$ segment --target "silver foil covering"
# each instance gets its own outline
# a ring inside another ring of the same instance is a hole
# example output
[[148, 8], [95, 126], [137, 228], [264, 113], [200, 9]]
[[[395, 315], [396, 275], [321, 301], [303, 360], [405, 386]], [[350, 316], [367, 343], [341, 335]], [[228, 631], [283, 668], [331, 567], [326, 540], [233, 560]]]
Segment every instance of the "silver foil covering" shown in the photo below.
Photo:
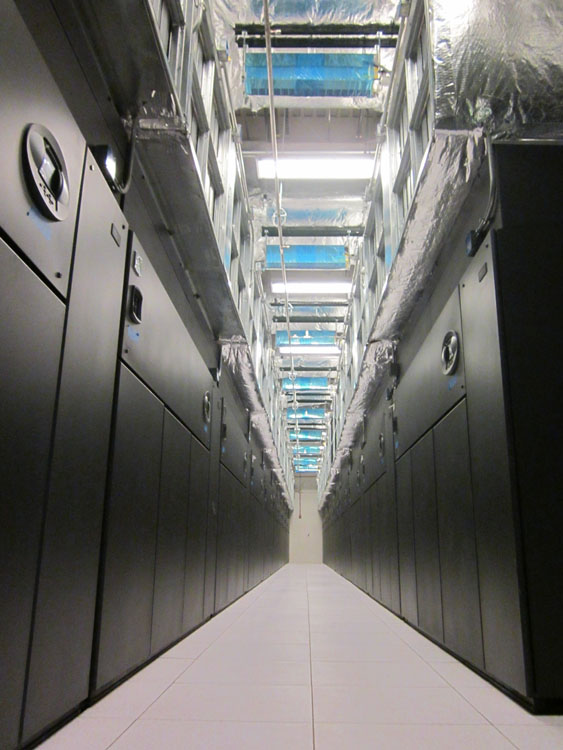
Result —
[[259, 391], [249, 345], [242, 337], [235, 337], [228, 340], [221, 341], [222, 347], [222, 364], [228, 368], [238, 387], [238, 391], [251, 415], [251, 420], [261, 438], [265, 452], [269, 455], [274, 473], [283, 490], [284, 498], [289, 509], [293, 510], [293, 475], [287, 476], [282, 466], [273, 436], [270, 421]]
[[436, 128], [470, 129], [480, 127], [495, 136], [562, 136], [563, 130], [563, 6], [560, 0], [429, 0], [432, 53], [434, 63]]
[[335, 457], [324, 487], [319, 487], [320, 508], [324, 505], [333, 488], [335, 479], [345, 463], [374, 395], [380, 386], [393, 353], [393, 343], [400, 335], [413, 310], [420, 293], [428, 282], [447, 234], [454, 222], [468, 194], [484, 157], [484, 138], [481, 130], [469, 131], [438, 131], [434, 134], [406, 223], [400, 246], [392, 264], [369, 338], [370, 343], [365, 351], [356, 389], [347, 412]]

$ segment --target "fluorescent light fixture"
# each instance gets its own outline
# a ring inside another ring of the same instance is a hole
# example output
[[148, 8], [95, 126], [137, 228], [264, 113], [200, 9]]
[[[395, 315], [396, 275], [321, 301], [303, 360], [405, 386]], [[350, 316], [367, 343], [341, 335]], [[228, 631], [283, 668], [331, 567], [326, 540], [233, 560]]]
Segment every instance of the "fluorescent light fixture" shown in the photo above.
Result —
[[329, 294], [349, 294], [352, 286], [352, 282], [288, 282], [287, 285], [283, 282], [272, 282], [271, 286], [271, 290], [274, 294], [287, 292], [288, 295], [293, 294], [298, 295], [309, 296]]
[[[357, 180], [369, 180], [372, 176], [374, 165], [374, 156], [361, 156], [347, 157], [326, 157], [278, 158], [278, 179]], [[275, 164], [273, 158], [257, 159], [257, 173], [259, 179], [275, 179]]]
[[279, 346], [279, 353], [283, 355], [301, 355], [305, 354], [310, 355], [340, 355], [340, 348], [337, 346], [309, 346], [297, 345], [295, 346]]

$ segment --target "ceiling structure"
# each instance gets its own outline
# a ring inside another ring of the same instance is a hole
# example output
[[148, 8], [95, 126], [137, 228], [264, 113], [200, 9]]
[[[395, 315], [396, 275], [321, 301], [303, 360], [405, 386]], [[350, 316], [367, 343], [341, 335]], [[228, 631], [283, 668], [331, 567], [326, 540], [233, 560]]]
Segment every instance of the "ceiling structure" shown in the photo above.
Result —
[[[272, 341], [275, 348], [274, 370], [285, 395], [287, 434], [296, 474], [316, 474], [326, 446], [328, 421], [333, 410], [338, 378], [344, 367], [342, 357], [356, 280], [361, 272], [358, 262], [358, 246], [362, 242], [367, 210], [366, 192], [373, 174], [375, 150], [380, 139], [378, 132], [397, 36], [397, 2], [347, 3], [321, 11], [318, 3], [274, 1], [264, 9], [271, 34], [265, 33], [263, 3], [234, 7], [218, 2], [218, 16], [233, 53], [231, 74], [254, 225], [255, 261], [262, 274], [262, 285], [269, 309]], [[271, 60], [272, 93], [268, 78], [268, 54]]]

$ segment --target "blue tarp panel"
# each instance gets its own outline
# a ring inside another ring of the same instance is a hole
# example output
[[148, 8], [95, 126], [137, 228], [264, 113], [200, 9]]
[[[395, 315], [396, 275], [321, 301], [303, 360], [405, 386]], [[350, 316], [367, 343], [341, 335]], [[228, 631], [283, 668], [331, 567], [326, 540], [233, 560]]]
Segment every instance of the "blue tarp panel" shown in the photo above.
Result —
[[[372, 96], [376, 72], [373, 55], [348, 53], [284, 53], [273, 54], [274, 94], [285, 96]], [[246, 53], [246, 93], [250, 95], [268, 95], [267, 65], [265, 53]]]
[[325, 408], [308, 408], [304, 407], [296, 410], [292, 409], [287, 409], [287, 419], [293, 421], [297, 418], [300, 421], [314, 421], [323, 420], [325, 417]]
[[320, 456], [322, 451], [321, 446], [314, 446], [300, 445], [298, 451], [297, 446], [294, 446], [293, 451], [294, 455], [301, 457], [305, 456]]
[[[335, 335], [335, 331], [301, 330], [291, 330], [291, 345], [300, 346], [319, 346], [336, 345]], [[276, 346], [288, 346], [288, 333], [286, 330], [276, 331]]]
[[[299, 429], [299, 438], [300, 442], [311, 441], [321, 441], [323, 437], [323, 433], [319, 430], [311, 430]], [[297, 441], [297, 433], [294, 431], [290, 431], [289, 436], [290, 441]]]
[[[284, 250], [284, 260], [287, 268], [304, 269], [347, 269], [346, 247], [342, 245], [292, 245]], [[267, 247], [266, 262], [266, 269], [281, 269], [280, 247], [272, 245]]]
[[296, 391], [327, 390], [328, 388], [328, 378], [324, 377], [298, 377], [293, 381], [288, 378], [283, 378], [282, 385], [283, 390]]

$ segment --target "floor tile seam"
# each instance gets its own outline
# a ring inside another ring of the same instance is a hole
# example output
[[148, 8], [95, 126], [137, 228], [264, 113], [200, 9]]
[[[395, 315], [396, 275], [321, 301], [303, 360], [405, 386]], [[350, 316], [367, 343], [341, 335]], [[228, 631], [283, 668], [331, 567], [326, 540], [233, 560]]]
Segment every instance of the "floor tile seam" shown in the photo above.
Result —
[[312, 734], [312, 750], [315, 750], [316, 746], [315, 727], [314, 698], [314, 688], [312, 663], [311, 642], [311, 626], [310, 611], [309, 588], [309, 584], [308, 569], [305, 569], [305, 588], [307, 604], [307, 625], [309, 653], [309, 677], [310, 703]]
[[[197, 719], [151, 717], [149, 718], [139, 719], [139, 721], [148, 722], [156, 722], [164, 724], [170, 723], [177, 724], [250, 724], [261, 725], [280, 724], [294, 726], [312, 726], [312, 720], [307, 720], [299, 721], [276, 719], [239, 719], [221, 718], [211, 719], [207, 718]], [[131, 729], [131, 725], [126, 729]], [[112, 744], [116, 741], [115, 739]]]

